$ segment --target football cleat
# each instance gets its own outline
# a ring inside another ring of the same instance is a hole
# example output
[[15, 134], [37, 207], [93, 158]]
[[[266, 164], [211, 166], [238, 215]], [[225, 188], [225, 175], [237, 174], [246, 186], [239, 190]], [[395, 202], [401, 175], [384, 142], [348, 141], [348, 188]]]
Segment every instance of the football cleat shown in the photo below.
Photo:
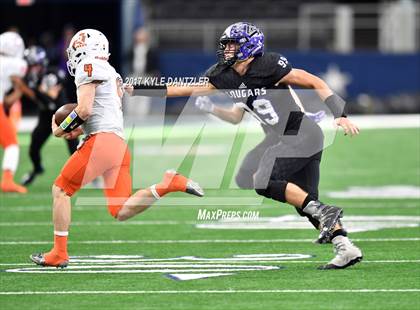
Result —
[[30, 185], [34, 181], [36, 177], [42, 174], [43, 174], [44, 170], [43, 169], [38, 171], [36, 170], [35, 170], [31, 172], [26, 173], [22, 178], [21, 180], [21, 184], [24, 186], [26, 186]]
[[204, 196], [204, 192], [203, 190], [197, 182], [190, 180], [188, 180], [186, 189], [186, 193], [188, 193], [199, 197], [203, 197]]
[[320, 223], [320, 233], [317, 240], [315, 242], [320, 244], [324, 244], [329, 242], [334, 228], [338, 224], [343, 213], [343, 209], [333, 206], [321, 205], [319, 209], [319, 214], [314, 214], [314, 218], [318, 219]]
[[30, 255], [30, 257], [31, 261], [38, 265], [43, 266], [48, 266], [60, 268], [64, 268], [67, 267], [69, 262], [68, 259], [65, 259], [51, 263], [46, 262], [46, 260], [44, 254], [40, 253], [36, 253], [38, 254], [34, 254]]
[[362, 261], [363, 257], [361, 250], [352, 243], [347, 237], [343, 236], [336, 236], [332, 241], [336, 255], [328, 264], [319, 267], [317, 268], [321, 270], [338, 269], [343, 269]]
[[25, 194], [27, 193], [27, 189], [23, 186], [17, 184], [12, 181], [7, 182], [3, 181], [4, 182], [1, 182], [0, 188], [2, 192], [14, 193]]
[[175, 192], [179, 191], [184, 192], [201, 197], [204, 196], [204, 192], [198, 183], [192, 180], [187, 178], [174, 170], [167, 170], [164, 175], [162, 183], [163, 186], [168, 189], [168, 192]]

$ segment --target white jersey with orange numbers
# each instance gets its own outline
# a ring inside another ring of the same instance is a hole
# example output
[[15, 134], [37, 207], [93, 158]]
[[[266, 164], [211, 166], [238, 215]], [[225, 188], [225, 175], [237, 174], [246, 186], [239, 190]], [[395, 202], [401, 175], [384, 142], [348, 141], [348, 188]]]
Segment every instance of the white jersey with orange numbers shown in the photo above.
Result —
[[98, 82], [96, 89], [92, 112], [88, 119], [83, 123], [82, 127], [86, 135], [94, 134], [100, 132], [112, 132], [123, 138], [123, 131], [122, 94], [122, 78], [110, 64], [104, 60], [90, 58], [86, 58], [77, 66], [75, 74], [75, 83], [77, 88], [82, 85], [94, 82]]
[[24, 77], [26, 73], [27, 67], [25, 60], [19, 58], [0, 55], [0, 104], [2, 104], [5, 96], [7, 92], [8, 92], [12, 89], [13, 85], [11, 77], [15, 76], [20, 77]]

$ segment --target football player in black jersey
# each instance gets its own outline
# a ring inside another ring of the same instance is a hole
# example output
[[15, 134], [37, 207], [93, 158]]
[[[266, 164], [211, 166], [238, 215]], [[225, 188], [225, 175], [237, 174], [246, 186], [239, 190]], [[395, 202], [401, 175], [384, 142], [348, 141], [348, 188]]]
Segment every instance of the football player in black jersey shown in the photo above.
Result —
[[[67, 97], [63, 85], [65, 77], [64, 71], [53, 67], [48, 67], [48, 61], [45, 50], [41, 47], [37, 46], [32, 46], [24, 51], [25, 58], [28, 64], [28, 71], [23, 84], [22, 82], [19, 86], [24, 95], [37, 105], [39, 111], [38, 122], [32, 133], [29, 151], [29, 155], [33, 165], [33, 170], [23, 176], [22, 181], [22, 185], [30, 185], [38, 175], [43, 173], [44, 169], [42, 165], [41, 154], [41, 149], [51, 134], [51, 120], [53, 115], [58, 108], [67, 103]], [[66, 140], [70, 154], [76, 151], [78, 143], [78, 139]]]
[[[349, 120], [344, 113], [344, 102], [328, 86], [323, 80], [303, 70], [292, 68], [286, 58], [276, 53], [264, 52], [264, 35], [254, 24], [240, 22], [229, 26], [220, 38], [220, 47], [218, 51], [219, 61], [207, 71], [206, 76], [210, 79], [208, 85], [186, 86], [169, 85], [165, 86], [153, 86], [145, 85], [127, 86], [127, 91], [151, 89], [163, 89], [168, 97], [208, 94], [217, 89], [223, 90], [236, 103], [229, 109], [214, 105], [208, 98], [198, 98], [196, 104], [200, 109], [213, 114], [223, 120], [236, 124], [241, 121], [245, 112], [249, 112], [259, 120], [266, 134], [265, 139], [255, 148], [247, 154], [236, 177], [236, 181], [241, 188], [254, 188], [258, 194], [282, 202], [286, 202], [294, 206], [300, 215], [308, 217], [310, 221], [320, 232], [317, 243], [333, 243], [337, 254], [331, 261], [319, 269], [339, 269], [348, 267], [362, 260], [362, 252], [349, 240], [340, 220], [343, 209], [320, 202], [318, 198], [319, 168], [323, 145], [323, 133], [314, 121], [319, 115], [305, 115], [301, 109], [291, 108], [293, 105], [297, 107], [290, 84], [314, 90], [332, 113], [338, 126], [342, 127], [347, 135], [353, 136], [359, 133], [358, 127]], [[271, 91], [271, 89], [284, 91]]]

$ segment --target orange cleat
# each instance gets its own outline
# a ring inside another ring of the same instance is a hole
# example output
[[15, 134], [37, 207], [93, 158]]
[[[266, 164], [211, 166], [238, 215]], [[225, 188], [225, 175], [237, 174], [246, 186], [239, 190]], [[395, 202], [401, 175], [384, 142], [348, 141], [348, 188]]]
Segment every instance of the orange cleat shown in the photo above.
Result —
[[42, 253], [34, 254], [30, 255], [30, 257], [31, 261], [38, 265], [43, 266], [48, 266], [60, 268], [64, 268], [68, 266], [69, 260], [68, 256], [64, 257], [61, 257], [53, 251], [50, 251], [52, 252], [41, 254]]
[[14, 192], [23, 194], [27, 193], [27, 189], [24, 187], [15, 183], [13, 180], [13, 174], [10, 170], [5, 170], [4, 172], [3, 170], [2, 182], [1, 180], [0, 188], [2, 192]]
[[27, 189], [23, 186], [17, 184], [12, 181], [2, 181], [0, 187], [2, 192], [13, 192], [23, 194], [27, 193]]

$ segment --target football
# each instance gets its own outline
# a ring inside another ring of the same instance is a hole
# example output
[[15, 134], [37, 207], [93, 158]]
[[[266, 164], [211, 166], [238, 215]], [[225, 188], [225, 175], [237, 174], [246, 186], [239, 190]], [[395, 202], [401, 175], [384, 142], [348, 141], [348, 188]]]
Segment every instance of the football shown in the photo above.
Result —
[[55, 123], [59, 126], [70, 113], [76, 108], [77, 104], [78, 103], [69, 103], [60, 107], [55, 113]]

